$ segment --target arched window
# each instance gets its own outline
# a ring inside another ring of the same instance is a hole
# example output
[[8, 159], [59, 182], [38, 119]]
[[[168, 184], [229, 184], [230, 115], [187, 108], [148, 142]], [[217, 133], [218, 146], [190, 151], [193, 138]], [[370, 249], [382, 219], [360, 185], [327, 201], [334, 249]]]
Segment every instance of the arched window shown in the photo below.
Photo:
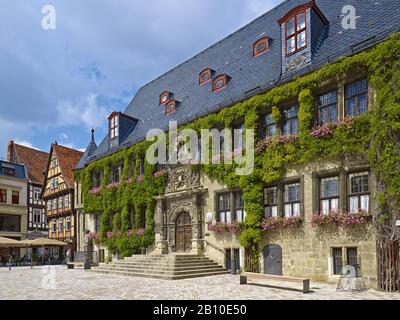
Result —
[[208, 68], [202, 71], [199, 76], [199, 84], [201, 85], [208, 82], [212, 79], [212, 75], [214, 71], [212, 69]]
[[267, 37], [265, 37], [260, 39], [253, 44], [253, 56], [256, 57], [264, 53], [269, 51], [269, 38]]
[[228, 79], [228, 76], [226, 75], [221, 75], [219, 76], [213, 80], [213, 83], [212, 88], [213, 92], [216, 92], [226, 87]]

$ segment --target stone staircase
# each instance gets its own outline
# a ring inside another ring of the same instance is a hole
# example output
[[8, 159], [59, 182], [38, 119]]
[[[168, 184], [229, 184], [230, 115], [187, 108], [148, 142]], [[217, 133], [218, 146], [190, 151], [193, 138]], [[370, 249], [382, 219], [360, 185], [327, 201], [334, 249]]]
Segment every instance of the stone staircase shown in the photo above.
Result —
[[101, 263], [98, 267], [93, 267], [92, 271], [101, 273], [119, 275], [145, 277], [161, 279], [175, 280], [225, 274], [229, 273], [229, 271], [203, 255], [175, 254], [170, 254], [168, 255], [136, 255], [131, 257], [127, 257], [123, 260], [118, 260], [110, 264]]

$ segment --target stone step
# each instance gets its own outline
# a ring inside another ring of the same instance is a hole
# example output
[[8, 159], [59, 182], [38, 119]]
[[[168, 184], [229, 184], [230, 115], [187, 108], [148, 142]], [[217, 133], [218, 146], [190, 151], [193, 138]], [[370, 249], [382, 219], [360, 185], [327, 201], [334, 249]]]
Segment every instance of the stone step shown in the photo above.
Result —
[[112, 267], [114, 268], [107, 268], [99, 267], [97, 268], [92, 269], [95, 270], [108, 271], [127, 272], [141, 274], [146, 274], [163, 275], [167, 276], [184, 275], [189, 274], [206, 273], [220, 271], [224, 271], [224, 269], [219, 267], [215, 268], [207, 269], [200, 268], [196, 269], [182, 270], [159, 270], [137, 269], [131, 269]]
[[149, 267], [153, 266], [157, 267], [166, 266], [175, 266], [188, 267], [193, 266], [193, 267], [205, 265], [216, 265], [216, 263], [211, 261], [207, 262], [203, 262], [189, 263], [153, 263], [145, 262], [141, 263], [123, 262], [117, 262], [112, 264], [114, 264], [124, 266], [138, 266]]
[[99, 273], [116, 275], [136, 277], [143, 277], [159, 279], [170, 280], [177, 280], [193, 278], [220, 275], [227, 274], [230, 272], [227, 270], [223, 269], [219, 271], [208, 272], [204, 273], [200, 273], [180, 275], [168, 275], [168, 276], [160, 274], [137, 273], [128, 272], [124, 271], [104, 270], [96, 270], [97, 268], [96, 269], [92, 269], [93, 272], [97, 272]]
[[137, 276], [142, 276], [163, 279], [175, 279], [195, 277], [229, 273], [229, 271], [203, 255], [177, 254], [172, 254], [168, 255], [136, 255], [131, 257], [127, 257], [122, 260], [117, 260], [110, 264], [100, 264], [100, 266], [92, 269], [95, 272], [111, 274]]
[[209, 261], [201, 262], [180, 263], [157, 263], [145, 262], [141, 263], [127, 262], [122, 262], [118, 261], [112, 264], [127, 266], [172, 266], [189, 267], [193, 266], [193, 267], [197, 266], [208, 265], [217, 265], [217, 263], [210, 260]]
[[100, 268], [105, 269], [122, 269], [139, 271], [143, 270], [159, 272], [161, 271], [170, 272], [178, 271], [197, 270], [209, 270], [217, 268], [221, 269], [222, 267], [216, 264], [214, 265], [207, 266], [187, 267], [173, 267], [175, 266], [167, 267], [168, 266], [160, 267], [146, 267], [144, 268], [140, 266], [132, 266], [110, 265], [104, 265], [100, 266]]
[[176, 261], [180, 262], [195, 261], [209, 261], [210, 259], [206, 257], [177, 257], [171, 256], [173, 257], [155, 258], [144, 258], [140, 257], [140, 258], [127, 257], [119, 261], [136, 262], [141, 262], [152, 261], [156, 262], [165, 261]]

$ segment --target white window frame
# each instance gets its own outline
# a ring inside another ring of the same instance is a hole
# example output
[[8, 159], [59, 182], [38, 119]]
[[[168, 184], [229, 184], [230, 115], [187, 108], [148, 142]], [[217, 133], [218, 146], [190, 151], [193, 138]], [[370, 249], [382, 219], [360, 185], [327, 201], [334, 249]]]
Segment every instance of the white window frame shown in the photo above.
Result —
[[[41, 209], [38, 209], [34, 208], [32, 214], [32, 220], [33, 220], [32, 222], [36, 224], [41, 224], [42, 222], [42, 214]], [[38, 216], [39, 218], [37, 222], [35, 218], [35, 217]]]
[[65, 195], [64, 198], [64, 208], [67, 209], [69, 208], [69, 195]]
[[40, 188], [34, 187], [33, 194], [33, 196], [34, 200], [38, 201], [42, 199], [40, 199], [41, 190]]
[[110, 121], [110, 135], [111, 139], [117, 138], [119, 135], [119, 118], [118, 116], [114, 116]]

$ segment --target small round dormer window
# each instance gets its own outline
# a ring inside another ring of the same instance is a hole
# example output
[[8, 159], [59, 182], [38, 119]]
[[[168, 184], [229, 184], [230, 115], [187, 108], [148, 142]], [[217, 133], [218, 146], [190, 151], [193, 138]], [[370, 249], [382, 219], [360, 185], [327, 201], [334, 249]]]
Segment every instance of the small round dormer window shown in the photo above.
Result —
[[202, 74], [201, 78], [202, 82], [206, 82], [210, 80], [210, 75], [209, 73], [206, 73]]
[[215, 86], [216, 89], [221, 89], [225, 84], [224, 80], [222, 79], [220, 79], [216, 81]]
[[159, 104], [162, 105], [167, 103], [170, 99], [171, 93], [167, 91], [164, 91], [160, 96], [159, 100]]
[[165, 114], [168, 115], [176, 111], [176, 101], [174, 100], [169, 102], [166, 105], [165, 110]]
[[201, 85], [205, 83], [206, 83], [212, 79], [212, 76], [213, 70], [209, 68], [207, 68], [202, 71], [199, 76], [199, 84]]
[[268, 52], [269, 48], [269, 38], [267, 37], [259, 39], [257, 42], [254, 43], [253, 48], [253, 56], [255, 57], [260, 55], [266, 52]]
[[228, 76], [226, 75], [221, 75], [214, 79], [212, 87], [213, 92], [215, 92], [220, 90], [226, 87], [228, 79]]

